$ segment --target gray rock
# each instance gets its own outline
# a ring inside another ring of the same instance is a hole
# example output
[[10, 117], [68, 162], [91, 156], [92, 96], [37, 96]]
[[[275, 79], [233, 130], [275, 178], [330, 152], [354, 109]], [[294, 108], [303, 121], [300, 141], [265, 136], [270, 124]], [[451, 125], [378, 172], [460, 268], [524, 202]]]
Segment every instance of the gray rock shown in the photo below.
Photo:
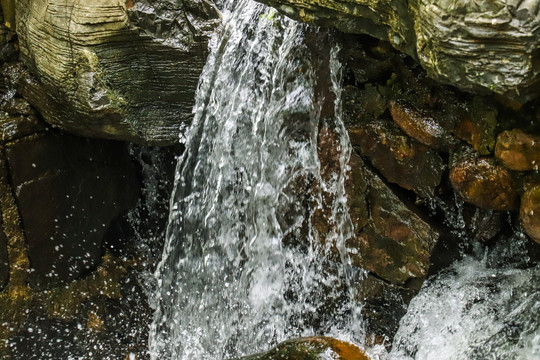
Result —
[[338, 1], [296, 0], [258, 0], [276, 8], [287, 15], [305, 22], [334, 27], [344, 32], [366, 34], [388, 41], [397, 49], [417, 59], [432, 78], [468, 91], [494, 92], [521, 102], [530, 100], [538, 95], [540, 90], [540, 2], [533, 0], [479, 0], [475, 1], [453, 0], [379, 0], [375, 1], [361, 0]]
[[16, 80], [16, 87], [39, 111], [47, 122], [70, 132], [85, 136], [127, 140], [141, 143], [161, 145], [176, 142], [181, 127], [189, 123], [198, 79], [206, 60], [208, 38], [221, 19], [218, 10], [207, 0], [161, 1], [140, 1], [104, 0], [98, 1], [16, 0], [17, 29], [22, 60], [31, 72], [20, 74]]

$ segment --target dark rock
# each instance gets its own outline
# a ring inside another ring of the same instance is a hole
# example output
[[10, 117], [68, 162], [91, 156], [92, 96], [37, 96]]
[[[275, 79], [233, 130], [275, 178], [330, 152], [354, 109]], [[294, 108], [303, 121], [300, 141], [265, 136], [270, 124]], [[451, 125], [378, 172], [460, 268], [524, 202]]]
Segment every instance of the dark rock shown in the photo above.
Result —
[[518, 206], [518, 197], [513, 179], [510, 173], [506, 168], [496, 165], [491, 158], [481, 157], [479, 158], [470, 158], [461, 161], [451, 169], [450, 174], [451, 183], [456, 192], [467, 202], [484, 209], [499, 210], [499, 211], [516, 210]]
[[91, 269], [99, 262], [102, 252], [102, 243], [104, 234], [114, 219], [135, 206], [138, 196], [140, 186], [127, 149], [126, 144], [112, 141], [83, 139], [50, 131], [39, 135], [30, 136], [10, 143], [5, 148], [11, 171], [11, 177], [27, 239], [29, 255], [32, 267], [36, 272], [34, 279], [38, 283], [44, 282], [47, 278], [62, 281], [74, 280]]
[[237, 360], [322, 360], [326, 359], [347, 360], [369, 360], [366, 354], [355, 345], [339, 340], [327, 337], [318, 336], [288, 340], [283, 342], [268, 352], [244, 357]]
[[378, 171], [390, 182], [395, 183], [404, 188], [413, 191], [422, 196], [429, 196], [439, 184], [446, 166], [441, 158], [436, 152], [425, 145], [417, 142], [407, 136], [393, 123], [386, 121], [378, 120], [348, 128], [350, 138], [353, 146], [359, 146], [361, 155], [367, 157]]
[[527, 234], [534, 240], [540, 244], [540, 185], [537, 184], [528, 186], [521, 198], [520, 215], [521, 223]]
[[476, 96], [469, 105], [470, 107], [465, 115], [461, 120], [456, 130], [456, 136], [460, 139], [465, 141], [471, 145], [480, 155], [487, 155], [491, 154], [494, 148], [497, 123], [497, 118], [498, 112], [495, 106]]
[[345, 120], [348, 125], [353, 125], [362, 121], [365, 117], [378, 119], [387, 109], [386, 101], [379, 92], [377, 87], [367, 84], [364, 89], [360, 89], [354, 86], [346, 86], [344, 89], [344, 103], [343, 107], [345, 114]]
[[9, 264], [7, 248], [7, 238], [3, 230], [3, 225], [0, 234], [0, 292], [4, 288], [7, 283], [9, 276]]
[[486, 243], [495, 238], [500, 233], [503, 228], [503, 225], [506, 220], [503, 212], [488, 210], [472, 206], [469, 204], [465, 204], [463, 211], [463, 218], [468, 232], [475, 241], [479, 241], [483, 243]]
[[372, 275], [367, 275], [367, 277], [354, 285], [356, 291], [355, 295], [358, 303], [362, 305], [362, 313], [363, 317], [366, 321], [366, 329], [368, 337], [372, 337], [375, 342], [382, 337], [391, 340], [399, 327], [399, 320], [405, 315], [408, 304], [418, 290], [406, 288], [389, 283], [378, 278]]
[[509, 131], [505, 131], [498, 135], [495, 150], [495, 155], [508, 169], [520, 171], [538, 170], [540, 163], [540, 136], [528, 134], [518, 129], [516, 129]]
[[31, 74], [25, 73], [17, 79], [15, 86], [40, 112], [46, 121], [65, 130], [84, 136], [108, 138], [155, 144], [176, 143], [181, 127], [189, 123], [199, 76], [206, 61], [208, 38], [220, 21], [219, 13], [210, 2], [201, 0], [175, 2], [171, 1], [138, 1], [127, 4], [122, 0], [88, 1], [83, 4], [72, 0], [60, 3], [50, 0], [16, 0], [16, 6], [21, 59], [30, 69]]
[[363, 268], [394, 284], [403, 284], [410, 279], [422, 279], [426, 277], [429, 270], [431, 253], [439, 237], [439, 233], [429, 224], [423, 220], [422, 215], [412, 207], [403, 203], [379, 177], [364, 168], [364, 173], [368, 178], [369, 188], [367, 194], [368, 209], [370, 217], [366, 226], [362, 229], [356, 229], [356, 235], [347, 241], [347, 245], [353, 264]]

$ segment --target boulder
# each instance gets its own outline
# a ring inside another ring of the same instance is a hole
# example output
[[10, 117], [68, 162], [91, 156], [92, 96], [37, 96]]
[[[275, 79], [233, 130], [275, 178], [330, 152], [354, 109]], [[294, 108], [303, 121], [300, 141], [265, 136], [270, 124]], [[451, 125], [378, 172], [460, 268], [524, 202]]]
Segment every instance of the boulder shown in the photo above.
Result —
[[476, 158], [467, 158], [460, 161], [450, 170], [450, 180], [453, 187], [458, 194], [467, 202], [484, 209], [498, 210], [503, 211], [516, 210], [518, 206], [518, 197], [515, 184], [512, 176], [509, 171], [505, 168], [496, 164], [491, 158], [485, 157], [480, 157]]
[[498, 135], [495, 150], [495, 156], [509, 169], [519, 171], [523, 171], [538, 170], [540, 163], [540, 136], [528, 134], [519, 129], [514, 129], [509, 131], [504, 131]]
[[534, 240], [538, 243], [540, 243], [540, 185], [537, 184], [529, 186], [521, 197], [520, 216], [521, 223], [526, 233]]
[[34, 105], [50, 124], [81, 136], [117, 139], [159, 145], [177, 142], [180, 129], [191, 121], [195, 93], [199, 77], [206, 60], [208, 38], [220, 20], [220, 14], [211, 3], [204, 0], [182, 1], [178, 4], [171, 0], [154, 1], [94, 0], [90, 1], [72, 0], [15, 0], [16, 16], [21, 59], [30, 71], [20, 74], [14, 81], [19, 92]]
[[98, 264], [102, 254], [102, 244], [104, 236], [112, 221], [128, 210], [134, 207], [137, 201], [140, 187], [126, 144], [108, 140], [98, 140], [84, 139], [50, 130], [45, 132], [6, 143], [6, 156], [10, 167], [11, 183], [14, 188], [15, 194], [25, 233], [31, 265], [35, 272], [32, 278], [35, 284], [70, 281], [77, 278], [91, 270]]
[[370, 360], [366, 353], [354, 345], [340, 340], [332, 338], [320, 336], [315, 337], [311, 337], [288, 340], [280, 344], [268, 352], [245, 357], [236, 360], [322, 360], [326, 359], [345, 360]]
[[361, 0], [340, 1], [298, 0], [258, 0], [276, 8], [284, 14], [305, 22], [334, 27], [344, 32], [366, 34], [389, 42], [397, 49], [417, 59], [430, 77], [468, 91], [495, 92], [523, 103], [537, 96], [540, 89], [539, 57], [540, 53], [540, 28], [538, 24], [540, 9], [536, 1], [481, 0], [472, 2], [457, 0], [442, 1], [434, 0], [379, 0], [375, 1]]

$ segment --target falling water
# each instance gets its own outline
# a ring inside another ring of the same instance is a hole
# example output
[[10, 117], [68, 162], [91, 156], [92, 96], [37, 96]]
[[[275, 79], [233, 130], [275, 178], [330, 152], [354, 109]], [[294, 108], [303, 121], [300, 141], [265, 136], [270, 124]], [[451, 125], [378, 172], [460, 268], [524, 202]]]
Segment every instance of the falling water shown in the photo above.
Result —
[[[210, 56], [202, 75], [195, 107], [195, 119], [187, 141], [185, 154], [179, 161], [163, 258], [157, 270], [158, 288], [154, 306], [156, 310], [150, 337], [150, 351], [153, 358], [182, 359], [222, 359], [262, 351], [282, 340], [302, 335], [354, 333], [350, 328], [360, 322], [349, 320], [355, 313], [348, 307], [347, 278], [352, 275], [345, 271], [346, 256], [331, 256], [331, 247], [340, 250], [351, 229], [344, 192], [345, 167], [351, 150], [340, 116], [340, 69], [335, 49], [328, 55], [328, 45], [313, 49], [304, 44], [307, 34], [317, 34], [315, 30], [278, 16], [275, 11], [249, 0], [230, 0], [225, 6], [223, 25], [220, 35], [213, 40]], [[339, 171], [322, 180], [317, 150], [319, 127], [325, 125], [339, 137]], [[332, 231], [326, 235], [323, 246], [310, 223], [312, 214], [323, 205], [323, 199], [330, 199]], [[319, 68], [325, 66], [329, 75], [328, 88], [320, 84]], [[323, 116], [330, 98], [332, 117]]]
[[[344, 244], [352, 230], [346, 204], [344, 185], [351, 148], [341, 118], [340, 68], [336, 52], [316, 30], [280, 17], [273, 10], [248, 0], [228, 0], [225, 6], [222, 30], [212, 41], [210, 56], [202, 75], [196, 101], [194, 122], [185, 143], [187, 150], [178, 163], [164, 254], [156, 274], [158, 281], [154, 302], [155, 312], [150, 339], [150, 353], [154, 359], [225, 359], [263, 351], [281, 341], [298, 336], [327, 335], [362, 343], [361, 304], [353, 304], [348, 283], [362, 278], [362, 272], [354, 273], [348, 265]], [[390, 354], [382, 346], [367, 350], [374, 359], [540, 359], [540, 295], [535, 285], [540, 277], [539, 268], [524, 269], [509, 264], [494, 266], [479, 254], [467, 257], [436, 277], [428, 280], [402, 320]], [[319, 158], [321, 133], [336, 138], [333, 145], [337, 153], [333, 166], [323, 167]], [[461, 216], [453, 217], [458, 235], [465, 236]], [[325, 218], [325, 231], [318, 233], [316, 220], [322, 213]]]

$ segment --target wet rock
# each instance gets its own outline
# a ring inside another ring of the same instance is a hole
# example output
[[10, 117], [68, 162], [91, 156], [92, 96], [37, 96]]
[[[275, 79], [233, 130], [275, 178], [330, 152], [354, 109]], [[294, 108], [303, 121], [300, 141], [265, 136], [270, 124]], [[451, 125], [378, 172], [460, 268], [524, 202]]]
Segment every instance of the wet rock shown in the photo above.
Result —
[[417, 292], [417, 290], [394, 285], [372, 275], [368, 276], [355, 284], [357, 302], [362, 305], [362, 313], [363, 317], [366, 321], [366, 329], [368, 337], [372, 337], [372, 342], [391, 341], [399, 326], [399, 320], [405, 315], [408, 304]]
[[521, 197], [520, 216], [521, 223], [527, 234], [538, 243], [540, 243], [540, 185], [537, 184], [529, 186]]
[[538, 61], [540, 50], [539, 33], [537, 29], [537, 20], [540, 10], [535, 1], [482, 0], [473, 2], [425, 0], [410, 2], [403, 0], [386, 0], [376, 1], [356, 0], [345, 2], [340, 1], [296, 0], [258, 0], [273, 6], [287, 15], [305, 22], [334, 27], [344, 32], [366, 34], [389, 42], [397, 49], [418, 59], [431, 78], [472, 91], [494, 92], [521, 102], [530, 100], [537, 96], [540, 86], [540, 78], [538, 70]]
[[413, 278], [422, 279], [426, 277], [429, 270], [431, 253], [439, 237], [437, 230], [424, 220], [420, 212], [415, 211], [414, 206], [403, 203], [378, 176], [364, 168], [364, 172], [368, 178], [369, 188], [367, 192], [367, 200], [370, 217], [365, 227], [361, 229], [357, 228], [355, 236], [347, 241], [347, 247], [354, 265], [361, 267], [394, 284], [402, 284]]
[[15, 0], [21, 59], [31, 72], [22, 72], [15, 81], [15, 86], [40, 112], [46, 121], [67, 131], [85, 136], [127, 140], [141, 143], [164, 144], [177, 142], [179, 129], [190, 122], [198, 79], [206, 60], [208, 38], [219, 22], [219, 13], [210, 2], [201, 0], [176, 2], [166, 0], [149, 2], [144, 0], [132, 2], [122, 0], [88, 1], [83, 3], [73, 0], [61, 2], [50, 0]]
[[1, 107], [3, 111], [0, 112], [0, 142], [5, 143], [36, 133], [41, 132], [46, 130], [47, 126], [27, 101], [21, 98], [12, 98], [5, 101], [5, 102]]
[[502, 211], [513, 210], [517, 209], [518, 203], [518, 197], [513, 179], [510, 173], [506, 168], [496, 165], [491, 158], [483, 157], [478, 158], [470, 158], [462, 160], [453, 167], [450, 172], [450, 177], [451, 183], [456, 192], [467, 202], [484, 209], [498, 210]]
[[326, 359], [347, 360], [369, 360], [366, 354], [355, 345], [339, 340], [327, 337], [318, 336], [316, 337], [311, 337], [288, 340], [280, 344], [273, 349], [265, 353], [244, 357], [237, 360], [322, 360]]
[[8, 241], [7, 243], [7, 238], [3, 230], [3, 225], [0, 234], [0, 292], [4, 288], [7, 283], [9, 276], [9, 265], [7, 247]]
[[531, 135], [524, 132], [519, 129], [514, 129], [510, 131], [505, 131], [498, 135], [495, 150], [495, 156], [509, 169], [519, 171], [523, 171], [538, 170], [540, 163], [540, 136]]
[[498, 211], [482, 209], [466, 203], [463, 210], [463, 216], [467, 230], [474, 240], [479, 242], [486, 243], [495, 238], [500, 232], [502, 230], [505, 219], [504, 213]]
[[140, 186], [127, 149], [126, 144], [112, 141], [83, 139], [68, 135], [62, 135], [53, 131], [50, 131], [17, 140], [6, 145], [6, 154], [11, 172], [11, 178], [25, 231], [31, 265], [35, 272], [31, 279], [38, 285], [50, 282], [73, 280], [88, 272], [98, 263], [102, 255], [102, 244], [104, 235], [113, 220], [136, 205]]
[[498, 112], [495, 106], [476, 96], [470, 104], [470, 109], [461, 120], [456, 130], [456, 136], [460, 139], [465, 141], [471, 145], [480, 155], [487, 155], [491, 154], [494, 148], [497, 123], [497, 118]]
[[[382, 41], [378, 44], [374, 43], [373, 38], [365, 36], [345, 36], [341, 39], [342, 52], [341, 56], [342, 62], [348, 66], [351, 70], [355, 85], [360, 85], [372, 82], [387, 80], [392, 72], [392, 55], [394, 55], [389, 43]], [[371, 43], [371, 47], [365, 46]]]
[[434, 193], [434, 189], [439, 185], [445, 168], [444, 162], [436, 152], [425, 145], [417, 142], [408, 137], [393, 123], [382, 120], [378, 120], [348, 128], [350, 138], [353, 146], [359, 146], [361, 155], [367, 157], [378, 171], [390, 182], [395, 183], [404, 188], [413, 191], [422, 196], [427, 196]]
[[408, 135], [421, 143], [438, 150], [443, 151], [447, 151], [456, 144], [451, 133], [446, 130], [434, 117], [428, 114], [424, 114], [404, 101], [397, 101], [391, 100], [389, 103], [389, 109], [394, 122]]
[[386, 110], [387, 106], [386, 101], [379, 92], [377, 87], [367, 84], [364, 89], [360, 89], [354, 86], [346, 86], [344, 89], [344, 103], [343, 107], [345, 114], [346, 125], [353, 125], [361, 121], [366, 117], [378, 119]]

